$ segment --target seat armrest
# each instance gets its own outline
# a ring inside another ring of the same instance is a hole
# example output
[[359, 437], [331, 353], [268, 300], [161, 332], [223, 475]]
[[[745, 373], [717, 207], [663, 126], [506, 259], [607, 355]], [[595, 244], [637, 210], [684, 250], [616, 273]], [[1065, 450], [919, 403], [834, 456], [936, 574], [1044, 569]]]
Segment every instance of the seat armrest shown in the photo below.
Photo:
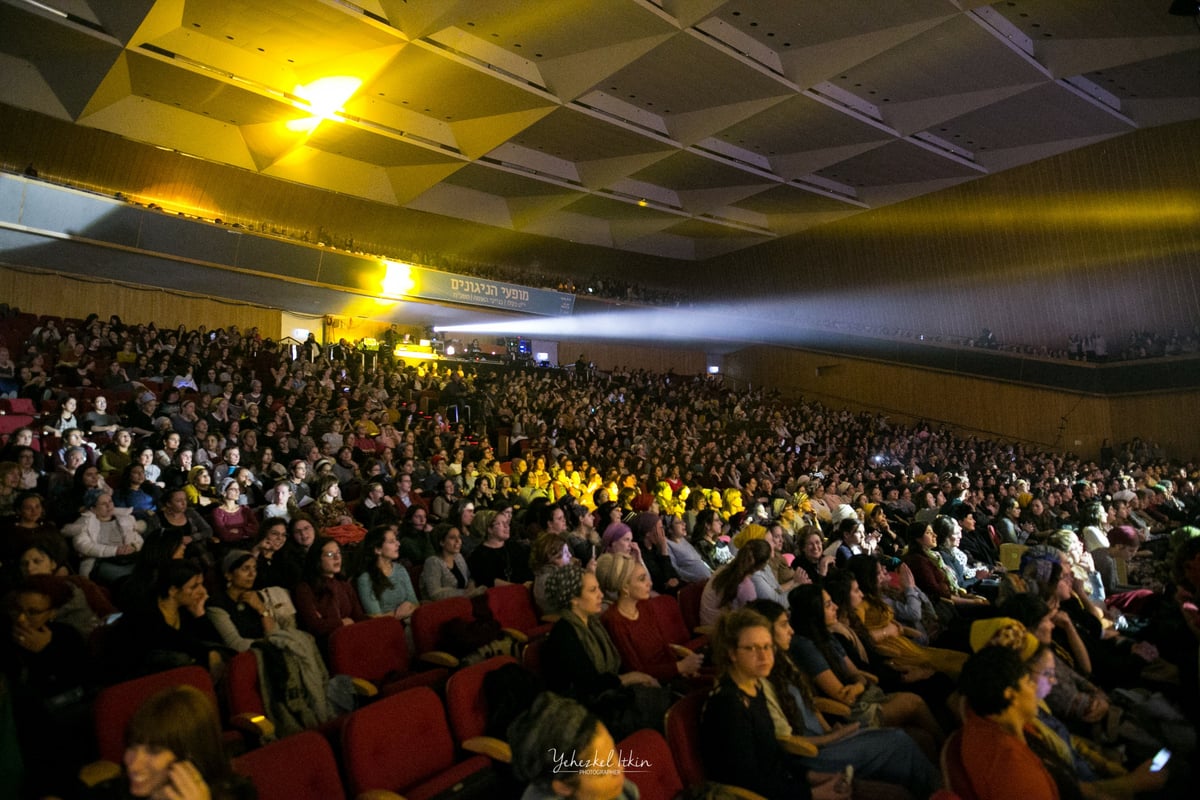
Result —
[[246, 733], [255, 738], [259, 743], [275, 739], [275, 727], [271, 720], [261, 714], [242, 713], [232, 716], [229, 723], [236, 730]]
[[442, 651], [430, 651], [420, 655], [419, 660], [432, 665], [445, 667], [453, 669], [459, 666], [459, 659], [449, 653]]
[[95, 787], [108, 781], [120, 778], [122, 773], [120, 765], [106, 760], [98, 760], [82, 766], [79, 772], [79, 780], [88, 787]]
[[816, 745], [804, 737], [792, 735], [792, 736], [777, 737], [782, 749], [786, 752], [795, 756], [812, 758], [816, 756], [819, 751]]
[[379, 789], [372, 789], [359, 793], [356, 800], [406, 800], [403, 796], [391, 791]]
[[501, 629], [503, 633], [507, 635], [518, 643], [521, 644], [526, 644], [528, 641], [528, 637], [524, 632], [514, 628], [506, 628]]
[[461, 743], [462, 748], [469, 752], [486, 756], [494, 761], [505, 763], [511, 763], [512, 757], [511, 747], [508, 743], [494, 737], [484, 736], [470, 737]]

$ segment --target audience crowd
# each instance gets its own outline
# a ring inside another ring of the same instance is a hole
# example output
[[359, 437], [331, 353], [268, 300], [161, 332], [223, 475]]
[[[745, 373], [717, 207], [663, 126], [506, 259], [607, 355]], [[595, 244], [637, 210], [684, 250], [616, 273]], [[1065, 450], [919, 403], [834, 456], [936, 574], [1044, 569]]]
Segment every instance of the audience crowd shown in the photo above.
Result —
[[[645, 727], [662, 729], [662, 713], [684, 693], [712, 689], [697, 732], [711, 778], [776, 797], [821, 797], [929, 795], [943, 783], [936, 764], [949, 735], [981, 798], [1014, 796], [1013, 771], [1030, 797], [1184, 794], [1200, 708], [1197, 656], [1200, 651], [1200, 465], [1169, 460], [1141, 441], [1109, 448], [1096, 460], [783, 398], [765, 389], [734, 391], [718, 375], [688, 376], [619, 369], [609, 373], [473, 365], [331, 362], [319, 348], [282, 349], [255, 330], [162, 328], [93, 316], [85, 320], [40, 319], [0, 348], [0, 378], [9, 432], [0, 448], [0, 579], [11, 622], [0, 648], [29, 793], [73, 794], [72, 767], [91, 756], [89, 702], [99, 687], [182, 664], [199, 664], [220, 684], [231, 655], [269, 642], [312, 701], [311, 727], [335, 714], [326, 686], [330, 638], [337, 630], [382, 615], [408, 622], [421, 605], [457, 596], [477, 602], [497, 586], [527, 583], [541, 613], [556, 615], [540, 654], [540, 681], [558, 696], [533, 708], [577, 721], [582, 742], [607, 745]], [[517, 648], [495, 628], [459, 630], [455, 642], [465, 663]], [[568, 790], [514, 740], [515, 774], [560, 797]], [[669, 622], [693, 610], [706, 639], [668, 639]], [[1148, 761], [1163, 747], [1175, 753], [1166, 769], [1152, 772]], [[521, 717], [513, 731], [555, 737]], [[613, 780], [605, 797], [631, 796], [625, 781]]]

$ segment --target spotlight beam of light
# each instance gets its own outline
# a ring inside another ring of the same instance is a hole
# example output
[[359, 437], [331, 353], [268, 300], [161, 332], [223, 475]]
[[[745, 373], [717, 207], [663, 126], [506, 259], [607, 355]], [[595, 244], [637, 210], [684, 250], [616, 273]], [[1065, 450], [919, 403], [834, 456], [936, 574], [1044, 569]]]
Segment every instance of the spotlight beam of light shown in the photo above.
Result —
[[802, 310], [806, 301], [791, 299], [783, 301], [716, 304], [687, 308], [670, 308], [640, 309], [582, 314], [564, 318], [532, 318], [441, 326], [435, 329], [442, 333], [485, 334], [531, 338], [679, 343], [796, 343], [804, 338], [804, 331], [813, 329], [804, 325], [813, 315]]

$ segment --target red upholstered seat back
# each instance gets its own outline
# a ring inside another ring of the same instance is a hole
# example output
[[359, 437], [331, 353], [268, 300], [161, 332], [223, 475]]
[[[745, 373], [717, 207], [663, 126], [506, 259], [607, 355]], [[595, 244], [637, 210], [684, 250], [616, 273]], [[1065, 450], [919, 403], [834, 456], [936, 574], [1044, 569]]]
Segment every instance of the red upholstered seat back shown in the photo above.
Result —
[[530, 591], [524, 584], [511, 584], [492, 587], [487, 591], [487, 603], [495, 618], [502, 627], [512, 628], [528, 633], [538, 628], [541, 624], [538, 618]]
[[458, 671], [449, 678], [446, 685], [446, 703], [449, 720], [456, 741], [461, 742], [472, 737], [483, 735], [486, 727], [488, 707], [482, 688], [484, 679], [487, 674], [503, 666], [517, 663], [516, 659], [509, 656], [497, 656]]
[[311, 731], [305, 731], [253, 750], [232, 760], [235, 772], [250, 778], [255, 784], [259, 800], [345, 800], [335, 757], [328, 742], [323, 736]]
[[684, 787], [668, 744], [661, 734], [651, 729], [643, 729], [632, 734], [621, 741], [617, 746], [622, 758], [627, 762], [626, 777], [638, 787], [642, 800], [671, 800], [681, 793]]
[[244, 713], [265, 715], [265, 709], [260, 691], [257, 660], [253, 652], [245, 651], [236, 655], [228, 662], [225, 683], [225, 689], [230, 714], [235, 716]]
[[418, 655], [438, 649], [439, 638], [442, 627], [446, 622], [456, 618], [473, 619], [473, 612], [470, 600], [464, 597], [453, 597], [437, 601], [424, 603], [419, 606], [411, 619], [415, 647]]
[[182, 685], [194, 686], [209, 697], [215, 710], [220, 711], [209, 673], [199, 666], [186, 666], [153, 674], [107, 687], [97, 695], [93, 708], [97, 744], [100, 758], [118, 764], [122, 763], [125, 746], [125, 732], [131, 718], [145, 700], [164, 689]]
[[686, 786], [697, 786], [705, 781], [705, 773], [699, 747], [699, 735], [702, 709], [707, 692], [694, 692], [677, 701], [667, 712], [666, 721], [666, 737], [678, 768], [679, 775]]
[[371, 789], [384, 789], [401, 793], [454, 765], [455, 750], [441, 701], [432, 689], [419, 687], [384, 698], [349, 715], [342, 733], [343, 759], [351, 792], [354, 796]]
[[409, 656], [403, 623], [393, 617], [377, 617], [339, 628], [332, 633], [329, 639], [330, 666], [332, 674], [344, 674], [366, 679], [377, 685], [404, 675], [409, 669]]
[[941, 767], [946, 785], [963, 800], [976, 800], [977, 796], [972, 787], [970, 776], [961, 759], [961, 730], [955, 730], [947, 739], [943, 746], [941, 753]]

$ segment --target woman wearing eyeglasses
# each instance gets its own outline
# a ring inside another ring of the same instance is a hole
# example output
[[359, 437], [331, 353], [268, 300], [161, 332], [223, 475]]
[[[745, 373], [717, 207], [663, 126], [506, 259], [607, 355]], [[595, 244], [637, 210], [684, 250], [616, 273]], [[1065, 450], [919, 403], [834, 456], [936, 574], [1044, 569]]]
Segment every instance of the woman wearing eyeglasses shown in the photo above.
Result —
[[340, 627], [367, 619], [355, 589], [342, 574], [342, 552], [337, 542], [327, 537], [319, 537], [307, 551], [301, 583], [295, 589], [294, 601], [302, 627], [314, 635], [325, 652], [329, 636]]
[[704, 708], [700, 739], [703, 759], [710, 779], [753, 791], [771, 800], [850, 798], [851, 786], [841, 775], [826, 775], [817, 783], [800, 760], [788, 754], [778, 741], [768, 704], [765, 684], [774, 666], [775, 646], [771, 623], [758, 612], [745, 608], [720, 616], [713, 642], [714, 658], [720, 677]]

